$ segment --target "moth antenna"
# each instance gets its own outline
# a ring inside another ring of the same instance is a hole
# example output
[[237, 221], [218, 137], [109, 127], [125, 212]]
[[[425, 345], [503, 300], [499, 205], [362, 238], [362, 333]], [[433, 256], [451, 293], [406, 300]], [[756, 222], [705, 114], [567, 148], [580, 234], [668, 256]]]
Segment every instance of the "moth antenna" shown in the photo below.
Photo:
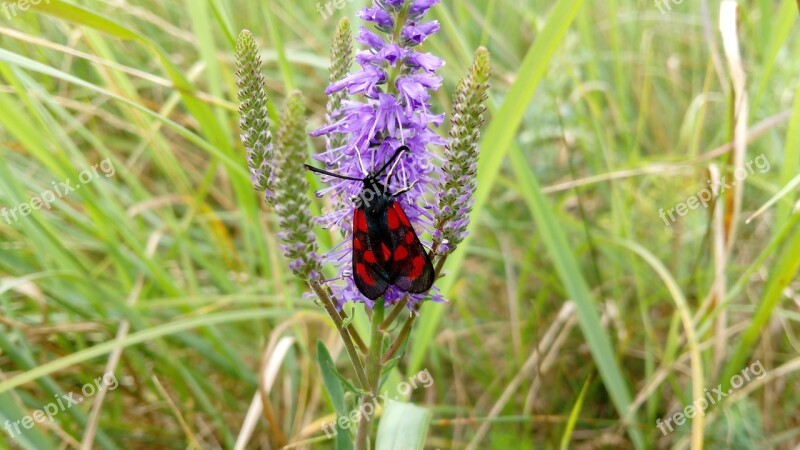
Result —
[[394, 174], [394, 172], [396, 168], [400, 161], [400, 158], [396, 158], [394, 162], [388, 172], [386, 186], [388, 187]]
[[353, 177], [346, 176], [338, 174], [332, 172], [317, 168], [308, 164], [304, 164], [305, 168], [310, 171], [316, 173], [329, 176], [340, 179], [356, 181], [362, 181], [362, 179]]
[[386, 170], [388, 166], [394, 162], [402, 152], [406, 151], [410, 151], [409, 147], [405, 145], [398, 147], [393, 155], [379, 170], [375, 172], [374, 176], [377, 177]]

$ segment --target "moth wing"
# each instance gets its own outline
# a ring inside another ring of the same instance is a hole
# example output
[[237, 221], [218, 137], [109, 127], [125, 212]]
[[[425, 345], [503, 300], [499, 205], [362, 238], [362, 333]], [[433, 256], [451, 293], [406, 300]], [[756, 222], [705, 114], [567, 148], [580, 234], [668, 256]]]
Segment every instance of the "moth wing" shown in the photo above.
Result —
[[381, 296], [388, 289], [390, 277], [385, 269], [383, 255], [381, 235], [380, 230], [370, 228], [380, 226], [373, 221], [368, 220], [364, 208], [357, 208], [354, 213], [353, 220], [352, 259], [353, 276], [357, 289], [366, 297], [373, 300]]
[[402, 290], [411, 293], [421, 293], [430, 289], [434, 281], [434, 269], [430, 258], [399, 203], [392, 201], [387, 209], [386, 220], [386, 243], [391, 251], [385, 262], [390, 282]]

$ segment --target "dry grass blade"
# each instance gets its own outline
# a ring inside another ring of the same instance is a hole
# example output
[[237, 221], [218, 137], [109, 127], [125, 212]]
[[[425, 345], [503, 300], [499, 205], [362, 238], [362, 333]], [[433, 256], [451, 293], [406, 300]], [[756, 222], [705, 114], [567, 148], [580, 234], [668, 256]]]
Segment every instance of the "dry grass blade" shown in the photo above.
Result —
[[745, 73], [742, 62], [737, 28], [738, 8], [737, 2], [733, 0], [724, 0], [720, 7], [720, 18], [719, 25], [722, 36], [724, 53], [727, 61], [732, 84], [732, 108], [733, 139], [734, 149], [731, 160], [732, 172], [737, 181], [732, 184], [732, 189], [727, 191], [725, 225], [727, 248], [732, 248], [735, 240], [741, 208], [744, 189], [744, 177], [740, 179], [738, 175], [740, 170], [746, 173], [745, 160], [747, 145], [747, 124], [749, 109]]
[[[91, 411], [88, 423], [85, 429], [80, 446], [81, 450], [91, 450], [93, 447], [103, 402], [106, 396], [107, 390], [102, 388], [94, 400]], [[137, 278], [133, 288], [126, 301], [126, 305], [130, 307], [134, 306], [139, 298], [144, 284], [145, 276], [141, 273]], [[120, 360], [123, 351], [123, 347], [116, 347], [109, 356], [104, 373], [111, 373], [115, 372]], [[156, 250], [163, 236], [163, 232], [157, 231], [150, 235], [145, 253], [148, 257], [152, 257]], [[120, 323], [115, 339], [120, 342], [128, 335], [130, 328], [130, 321], [124, 318]], [[154, 382], [159, 383], [155, 376], [153, 378]]]
[[[711, 243], [713, 256], [714, 278], [706, 302], [709, 306], [708, 311], [718, 306], [726, 298], [728, 249], [725, 244], [724, 213], [724, 207], [719, 195], [720, 177], [720, 172], [716, 165], [711, 164], [708, 171], [713, 193], [713, 208], [710, 212]], [[717, 375], [725, 358], [728, 340], [727, 331], [728, 312], [723, 308], [717, 316], [715, 323], [714, 352], [712, 375]], [[706, 310], [705, 305], [702, 309]]]
[[269, 395], [283, 361], [294, 342], [294, 338], [286, 336], [280, 338], [274, 346], [268, 346], [264, 351], [259, 380], [259, 390], [254, 395], [236, 440], [234, 450], [242, 450], [246, 448], [259, 420], [263, 416], [267, 420], [272, 448], [281, 448], [286, 445], [286, 439], [277, 421], [269, 399]]
[[178, 421], [191, 448], [198, 450], [202, 450], [203, 448], [195, 437], [199, 434], [192, 430], [188, 423], [183, 416], [180, 409], [170, 395], [163, 386], [156, 375], [152, 375], [151, 379], [158, 391], [167, 403]]
[[[576, 324], [575, 311], [575, 305], [569, 300], [561, 308], [556, 319], [550, 326], [534, 350], [529, 356], [520, 370], [506, 387], [491, 409], [487, 416], [490, 419], [497, 417], [508, 402], [521, 385], [522, 381], [530, 377], [539, 364], [541, 356], [540, 349], [551, 349], [554, 342], [563, 330], [571, 329]], [[491, 426], [491, 421], [487, 420], [482, 423], [465, 450], [473, 450], [478, 449], [480, 444], [486, 436]]]

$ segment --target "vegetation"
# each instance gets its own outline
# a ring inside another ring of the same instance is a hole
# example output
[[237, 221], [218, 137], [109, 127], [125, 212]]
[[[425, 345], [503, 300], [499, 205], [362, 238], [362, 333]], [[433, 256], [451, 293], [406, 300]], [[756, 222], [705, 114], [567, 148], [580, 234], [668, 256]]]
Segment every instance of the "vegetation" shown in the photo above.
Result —
[[[390, 391], [416, 379], [407, 399], [432, 413], [424, 448], [695, 448], [793, 448], [800, 443], [800, 283], [800, 217], [796, 204], [800, 174], [800, 55], [795, 0], [724, 2], [445, 0], [428, 13], [443, 26], [423, 47], [445, 60], [443, 88], [432, 99], [437, 112], [451, 111], [452, 94], [481, 45], [492, 54], [488, 115], [481, 139], [476, 198], [468, 237], [449, 258], [437, 286], [451, 303], [426, 305], [390, 378]], [[299, 2], [46, 0], [42, 2], [6, 2], [0, 10], [0, 418], [7, 436], [0, 448], [235, 448], [263, 448], [282, 439], [303, 448], [335, 448], [323, 427], [337, 416], [326, 392], [323, 343], [340, 372], [353, 377], [336, 329], [288, 268], [279, 248], [275, 211], [252, 186], [240, 137], [234, 51], [240, 29], [250, 29], [262, 52], [271, 131], [280, 129], [279, 113], [291, 91], [302, 91], [312, 130], [325, 122], [330, 44], [340, 18], [354, 19], [361, 1]], [[675, 416], [704, 397], [716, 402], [684, 422]], [[72, 394], [83, 399], [46, 417], [36, 413]], [[342, 240], [339, 233], [316, 229], [322, 252]], [[358, 308], [353, 325], [368, 337], [366, 314]], [[325, 146], [321, 139], [307, 139], [309, 155]], [[314, 213], [320, 214], [326, 204], [313, 198]], [[312, 191], [321, 182], [309, 174]], [[659, 428], [668, 418], [674, 431]]]

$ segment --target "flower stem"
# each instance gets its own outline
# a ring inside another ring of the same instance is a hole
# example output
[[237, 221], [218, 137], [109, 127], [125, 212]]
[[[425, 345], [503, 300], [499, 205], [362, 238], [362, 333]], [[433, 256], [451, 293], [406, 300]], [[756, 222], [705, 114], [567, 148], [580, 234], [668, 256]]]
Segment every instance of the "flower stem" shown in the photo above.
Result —
[[[398, 349], [402, 347], [408, 338], [415, 319], [420, 314], [420, 310], [424, 303], [420, 302], [416, 307], [416, 312], [412, 312], [404, 323], [400, 332], [390, 346], [387, 352], [382, 359], [383, 364], [387, 363], [394, 355]], [[404, 300], [407, 304], [408, 298], [407, 294], [391, 313], [381, 326], [382, 331], [387, 329], [400, 313], [402, 303], [405, 308]], [[439, 278], [448, 254], [438, 256], [435, 261], [435, 278]], [[436, 249], [435, 246], [431, 251], [431, 255], [435, 255]]]
[[407, 305], [409, 301], [410, 297], [408, 293], [403, 296], [400, 302], [395, 305], [387, 318], [383, 322], [380, 326], [381, 331], [386, 331], [390, 327]]
[[[352, 322], [349, 322], [346, 327], [354, 343], [361, 352], [362, 354], [366, 355], [368, 351], [368, 348], [359, 334], [355, 328]], [[325, 291], [331, 299], [335, 297], [329, 286], [325, 286]], [[347, 318], [342, 308], [342, 312], [337, 312], [341, 318], [343, 324]]]
[[353, 365], [360, 387], [366, 391], [369, 387], [369, 383], [364, 366], [356, 350], [351, 336], [348, 330], [348, 328], [344, 327], [342, 318], [339, 314], [331, 298], [319, 282], [315, 280], [308, 283], [311, 288], [322, 302], [326, 310], [333, 321], [344, 343], [346, 351]]
[[413, 312], [406, 320], [398, 336], [392, 344], [385, 354], [382, 359], [382, 364], [386, 364], [395, 354], [398, 350], [405, 342], [410, 334], [411, 329], [414, 322], [418, 314]]
[[[403, 27], [405, 23], [408, 12], [410, 6], [410, 2], [405, 4], [395, 19], [395, 27], [392, 33], [392, 42], [396, 43], [399, 41]], [[400, 73], [401, 64], [397, 64], [397, 66], [392, 68], [388, 81], [387, 92], [391, 94], [397, 94], [396, 89], [395, 82]]]
[[[384, 319], [385, 305], [383, 300], [378, 300], [373, 307], [372, 328], [369, 353], [367, 357], [367, 374], [370, 384], [368, 390], [369, 394], [362, 397], [361, 405], [364, 405], [377, 395], [380, 386], [380, 378], [382, 366], [382, 360], [381, 356], [384, 334], [380, 327]], [[370, 418], [366, 417], [362, 414], [359, 423], [357, 433], [355, 450], [369, 450], [369, 444]], [[362, 412], [366, 409], [362, 407]]]

